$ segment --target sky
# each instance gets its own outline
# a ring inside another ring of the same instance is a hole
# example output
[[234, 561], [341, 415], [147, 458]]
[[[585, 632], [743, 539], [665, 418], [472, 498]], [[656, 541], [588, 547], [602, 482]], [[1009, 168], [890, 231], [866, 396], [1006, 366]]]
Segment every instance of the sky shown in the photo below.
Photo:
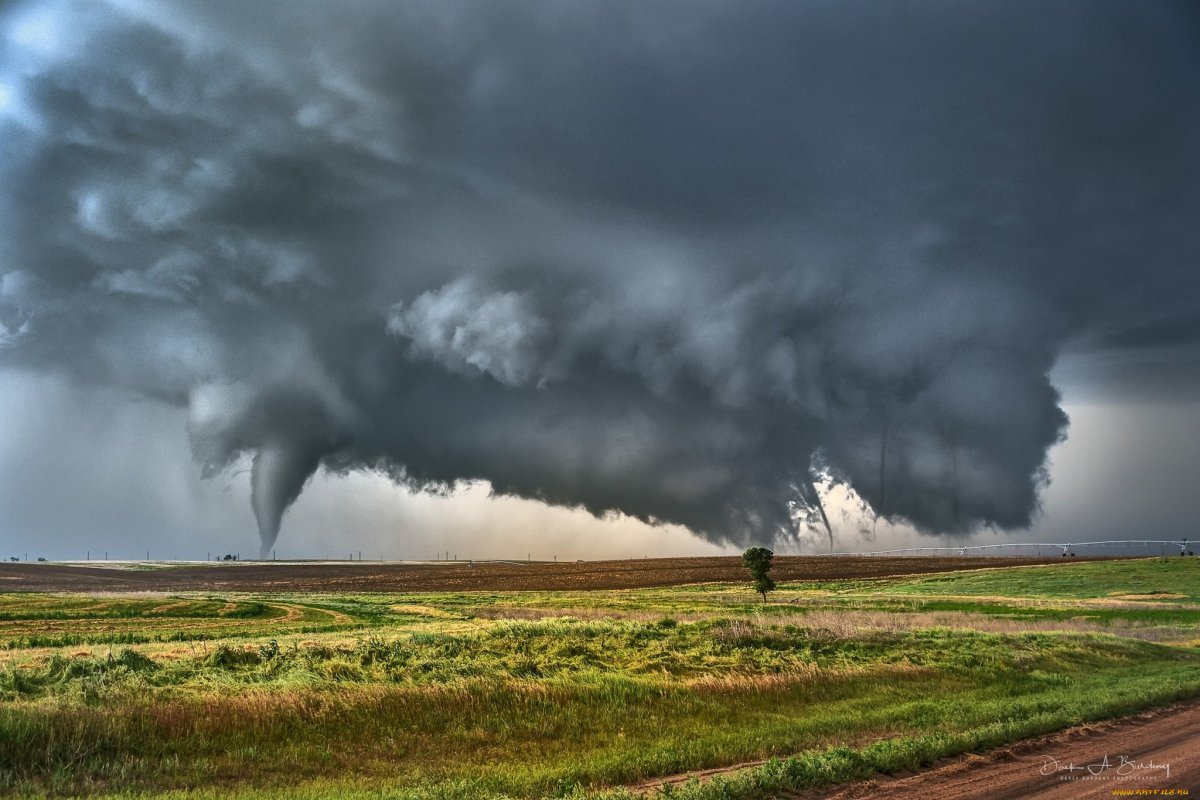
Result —
[[753, 543], [795, 553], [906, 545], [1196, 536], [1192, 507], [1200, 448], [1200, 13], [1192, 2], [693, 2], [172, 2], [0, 2], [0, 549], [55, 558], [196, 558], [228, 552], [286, 557], [617, 557], [735, 552]]

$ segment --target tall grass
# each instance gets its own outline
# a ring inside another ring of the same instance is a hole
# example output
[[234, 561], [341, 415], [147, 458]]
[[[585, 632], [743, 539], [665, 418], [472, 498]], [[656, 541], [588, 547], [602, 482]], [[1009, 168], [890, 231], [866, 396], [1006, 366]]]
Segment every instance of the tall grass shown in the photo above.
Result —
[[[913, 768], [936, 758], [1200, 693], [1200, 650], [1177, 644], [1198, 637], [1200, 614], [1180, 588], [1194, 568], [1142, 562], [1104, 563], [884, 581], [858, 581], [779, 591], [781, 603], [755, 604], [744, 586], [710, 586], [598, 593], [566, 592], [308, 596], [0, 596], [0, 693], [0, 794], [28, 795], [200, 792], [194, 796], [465, 798], [626, 797], [619, 787], [659, 776], [757, 759], [775, 759], [760, 767], [715, 782], [666, 790], [686, 800], [757, 797], [821, 785], [886, 769]], [[1062, 576], [1094, 568], [1096, 584], [1072, 597]], [[1151, 585], [1161, 589], [1154, 600], [1127, 600]]]
[[[16, 781], [10, 788], [32, 794], [123, 787], [125, 791], [153, 789], [167, 793], [200, 784], [221, 786], [220, 791], [187, 793], [187, 797], [325, 797], [466, 798], [536, 797], [629, 798], [629, 791], [602, 788], [751, 758], [774, 757], [767, 765], [709, 783], [672, 788], [661, 796], [691, 800], [762, 797], [867, 776], [879, 770], [912, 769], [951, 755], [1196, 695], [1195, 677], [1176, 667], [1126, 668], [1104, 671], [1085, 694], [1072, 681], [1007, 680], [989, 686], [973, 686], [917, 675], [893, 681], [850, 681], [842, 692], [821, 700], [819, 685], [793, 696], [794, 688], [695, 694], [623, 681], [591, 687], [475, 686], [371, 690], [351, 695], [288, 695], [285, 702], [264, 707], [262, 697], [245, 698], [199, 729], [189, 711], [171, 708], [152, 711], [156, 724], [143, 729], [155, 737], [167, 732], [195, 750], [140, 748], [148, 742], [129, 741], [126, 749], [108, 752], [83, 783], [61, 777], [42, 783]], [[85, 765], [91, 756], [78, 737], [62, 739], [63, 755]], [[224, 732], [244, 715], [235, 737]], [[434, 727], [414, 735], [425, 719]]]
[[[168, 787], [214, 779], [265, 786], [334, 774], [378, 774], [416, 784], [486, 773], [503, 792], [533, 797], [559, 784], [600, 785], [816, 747], [930, 730], [965, 730], [997, 718], [1072, 707], [1080, 680], [1092, 690], [1108, 685], [1109, 704], [1200, 689], [1200, 654], [1108, 637], [1026, 634], [1011, 636], [925, 631], [853, 641], [812, 640], [799, 630], [764, 628], [722, 643], [713, 632], [726, 626], [675, 626], [593, 623], [576, 632], [563, 623], [511, 624], [478, 637], [430, 636], [390, 640], [369, 636], [346, 648], [224, 647], [184, 664], [161, 664], [130, 649], [108, 658], [53, 657], [40, 669], [7, 670], [3, 690], [27, 700], [0, 705], [0, 787], [34, 792], [133, 785]], [[718, 669], [693, 668], [718, 652], [733, 658]], [[654, 656], [672, 651], [664, 642], [681, 646], [671, 662]], [[586, 656], [603, 652], [611, 660], [592, 664]]]

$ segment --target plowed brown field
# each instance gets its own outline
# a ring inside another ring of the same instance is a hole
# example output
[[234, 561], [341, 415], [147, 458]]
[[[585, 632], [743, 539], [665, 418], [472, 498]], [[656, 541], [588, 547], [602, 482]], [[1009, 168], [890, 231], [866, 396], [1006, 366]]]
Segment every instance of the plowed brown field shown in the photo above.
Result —
[[[226, 591], [399, 592], [420, 591], [589, 590], [638, 588], [746, 580], [746, 572], [739, 556], [573, 562], [499, 562], [397, 563], [345, 562], [249, 562], [140, 569], [36, 563], [0, 563], [0, 591], [46, 592], [147, 591], [167, 592], [217, 590]], [[777, 556], [770, 574], [777, 581], [856, 579], [974, 569], [1061, 563], [1062, 558], [946, 557]]]

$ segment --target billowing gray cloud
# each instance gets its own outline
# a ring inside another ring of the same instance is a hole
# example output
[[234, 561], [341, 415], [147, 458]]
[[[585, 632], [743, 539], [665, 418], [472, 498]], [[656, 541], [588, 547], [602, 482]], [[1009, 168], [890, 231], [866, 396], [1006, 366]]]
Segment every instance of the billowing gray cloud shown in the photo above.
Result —
[[25, 369], [57, 371], [187, 408], [192, 450], [209, 475], [251, 455], [253, 506], [265, 549], [314, 470], [379, 470], [412, 487], [435, 489], [486, 479], [498, 493], [682, 524], [715, 541], [767, 541], [824, 529], [818, 483], [847, 483], [873, 512], [933, 533], [1026, 527], [1037, 510], [1047, 450], [1067, 429], [1048, 373], [1062, 347], [1154, 349], [1200, 339], [1200, 227], [1200, 15], [1187, 3], [694, 3], [685, 10], [667, 3], [242, 3], [20, 2], [4, 12], [0, 62], [0, 361]]

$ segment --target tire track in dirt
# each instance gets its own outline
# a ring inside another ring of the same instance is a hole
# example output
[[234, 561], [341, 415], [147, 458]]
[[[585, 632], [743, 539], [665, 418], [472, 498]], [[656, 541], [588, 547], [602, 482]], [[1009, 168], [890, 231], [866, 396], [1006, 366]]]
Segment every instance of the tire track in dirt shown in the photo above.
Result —
[[1192, 702], [1112, 721], [1080, 726], [977, 755], [967, 755], [942, 766], [907, 777], [881, 778], [855, 784], [831, 792], [784, 795], [799, 800], [855, 800], [884, 797], [897, 800], [923, 800], [927, 798], [987, 798], [991, 800], [1070, 800], [1144, 796], [1197, 795], [1200, 791], [1200, 702]]
[[[932, 797], [959, 800], [1094, 800], [1101, 798], [1130, 797], [1197, 796], [1200, 792], [1200, 701], [1192, 701], [1123, 718], [1083, 725], [976, 754], [963, 755], [912, 775], [886, 776], [821, 790], [763, 795], [778, 800], [927, 800]], [[650, 781], [631, 787], [635, 793], [650, 794], [665, 786], [677, 786], [695, 778], [703, 782], [767, 763], [760, 760], [720, 768], [691, 772]]]
[[196, 601], [190, 600], [181, 600], [173, 602], [166, 603], [147, 610], [151, 614], [165, 614], [166, 612], [185, 607], [195, 604]]
[[272, 624], [285, 624], [300, 621], [308, 611], [313, 612], [327, 616], [333, 624], [352, 624], [357, 621], [349, 615], [342, 612], [318, 607], [295, 604], [276, 603], [272, 602], [263, 605], [285, 612], [283, 617], [270, 619]]

